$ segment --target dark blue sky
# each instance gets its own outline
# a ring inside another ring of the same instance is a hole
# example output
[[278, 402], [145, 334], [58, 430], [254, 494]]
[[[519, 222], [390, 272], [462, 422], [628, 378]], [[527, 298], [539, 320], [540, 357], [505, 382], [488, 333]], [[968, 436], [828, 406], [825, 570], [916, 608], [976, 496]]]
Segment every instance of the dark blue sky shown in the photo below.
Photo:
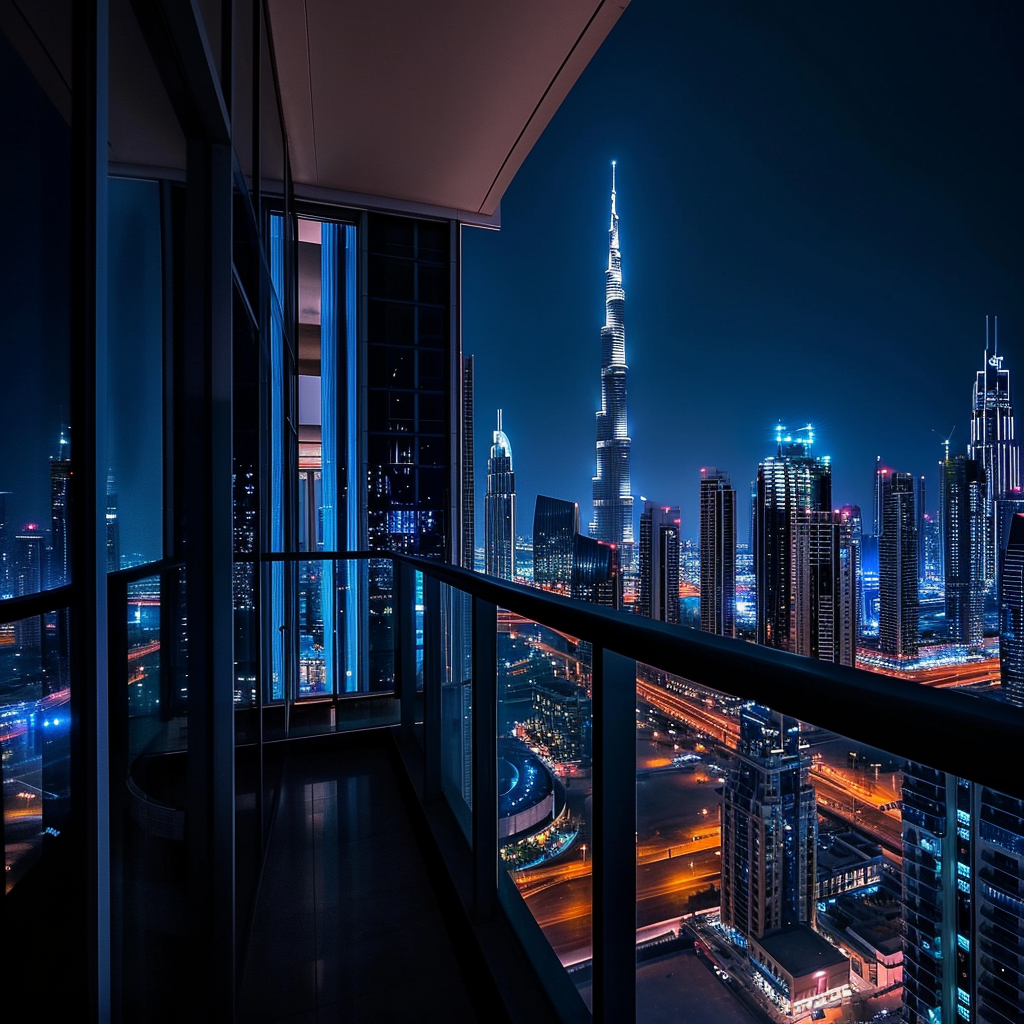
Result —
[[580, 502], [582, 523], [590, 520], [611, 159], [616, 159], [624, 279], [633, 496], [681, 506], [684, 535], [696, 537], [699, 468], [711, 464], [729, 472], [741, 498], [740, 541], [746, 541], [749, 485], [760, 459], [771, 452], [774, 424], [816, 424], [817, 453], [833, 456], [833, 501], [870, 508], [873, 460], [927, 477], [929, 509], [934, 508], [941, 439], [953, 429], [952, 451], [967, 445], [973, 372], [982, 365], [986, 313], [999, 315], [1000, 345], [1014, 385], [1024, 365], [1024, 77], [1019, 52], [1024, 20], [1018, 3], [766, 4], [744, 0], [681, 4], [663, 0], [634, 0], [540, 139], [503, 199], [501, 232], [464, 231], [463, 346], [476, 357], [477, 506], [482, 509], [486, 458], [498, 406], [513, 447], [521, 532], [531, 532], [535, 496], [544, 493]]

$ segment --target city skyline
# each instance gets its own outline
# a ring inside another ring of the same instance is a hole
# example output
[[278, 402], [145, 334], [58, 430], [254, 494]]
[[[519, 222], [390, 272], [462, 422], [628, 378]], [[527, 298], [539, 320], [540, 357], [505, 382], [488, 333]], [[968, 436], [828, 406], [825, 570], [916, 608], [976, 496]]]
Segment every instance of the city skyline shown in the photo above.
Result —
[[[1024, 135], [1005, 89], [1017, 75], [1006, 40], [1007, 8], [997, 18], [948, 11], [925, 26], [909, 12], [885, 10], [886, 33], [874, 29], [877, 4], [854, 19], [840, 11], [764, 12], [731, 3], [678, 12], [659, 5], [632, 5], [537, 145], [503, 201], [500, 233], [465, 233], [463, 344], [477, 359], [477, 406], [501, 407], [517, 438], [520, 502], [528, 510], [541, 492], [586, 506], [594, 470], [589, 423], [595, 403], [607, 166], [615, 158], [627, 311], [632, 493], [660, 504], [680, 504], [683, 537], [697, 537], [700, 468], [711, 464], [730, 474], [739, 493], [739, 542], [745, 542], [750, 483], [780, 421], [791, 429], [811, 421], [821, 441], [816, 452], [833, 456], [835, 502], [870, 509], [874, 459], [927, 480], [930, 513], [937, 507], [938, 468], [947, 436], [954, 454], [965, 452], [970, 439], [972, 383], [985, 361], [985, 316], [1000, 317], [1000, 352], [1011, 372], [1020, 362], [1024, 304], [1017, 295], [1023, 259], [1012, 239], [1024, 224], [1024, 208], [1013, 177]], [[504, 313], [523, 291], [534, 297], [529, 333]], [[519, 367], [494, 368], [514, 340]]]

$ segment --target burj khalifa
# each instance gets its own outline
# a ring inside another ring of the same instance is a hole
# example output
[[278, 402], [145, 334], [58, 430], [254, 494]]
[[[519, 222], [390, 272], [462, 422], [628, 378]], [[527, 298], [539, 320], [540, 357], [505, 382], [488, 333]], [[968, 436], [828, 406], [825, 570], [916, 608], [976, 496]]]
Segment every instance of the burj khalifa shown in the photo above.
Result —
[[618, 216], [616, 210], [615, 165], [613, 161], [608, 265], [605, 276], [605, 323], [601, 330], [601, 408], [596, 414], [596, 474], [593, 478], [593, 517], [589, 527], [591, 537], [616, 545], [620, 550], [620, 564], [626, 574], [634, 572], [633, 499], [630, 488], [630, 440], [627, 429], [626, 400], [627, 367], [625, 357], [624, 302], [619, 244]]

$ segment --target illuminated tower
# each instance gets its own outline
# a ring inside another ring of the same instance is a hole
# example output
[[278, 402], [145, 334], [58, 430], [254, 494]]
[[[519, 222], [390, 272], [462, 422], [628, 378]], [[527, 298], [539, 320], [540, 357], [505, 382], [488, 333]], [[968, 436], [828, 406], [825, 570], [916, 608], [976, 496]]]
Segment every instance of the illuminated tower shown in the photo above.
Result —
[[883, 528], [879, 543], [879, 586], [880, 592], [879, 643], [882, 653], [902, 657], [917, 657], [919, 642], [918, 545], [915, 505], [915, 480], [912, 474], [891, 472], [883, 485]]
[[502, 428], [502, 412], [497, 410], [497, 428], [493, 433], [493, 440], [487, 465], [487, 478], [485, 498], [485, 573], [511, 581], [515, 576], [515, 536], [516, 514], [515, 484], [510, 443]]
[[678, 624], [679, 620], [679, 568], [680, 512], [678, 507], [660, 507], [646, 501], [640, 523], [640, 548], [637, 611], [648, 618]]
[[736, 573], [736, 493], [727, 474], [714, 468], [701, 469], [699, 542], [700, 546], [700, 625], [702, 630], [724, 636], [735, 636]]
[[753, 513], [754, 533], [754, 561], [757, 596], [757, 643], [785, 650], [796, 650], [794, 533], [797, 514], [802, 512], [825, 511], [831, 509], [831, 469], [829, 457], [814, 457], [809, 453], [813, 442], [813, 429], [809, 426], [798, 431], [804, 437], [792, 437], [780, 425], [776, 431], [776, 453], [759, 464]]
[[1003, 357], [998, 354], [998, 317], [994, 318], [992, 351], [989, 351], [989, 320], [986, 316], [986, 341], [984, 365], [976, 374], [972, 398], [971, 437], [967, 456], [978, 461], [984, 471], [986, 484], [985, 505], [986, 534], [983, 539], [983, 572], [986, 587], [991, 587], [996, 576], [994, 505], [995, 500], [1018, 495], [1020, 487], [1020, 451], [1014, 435], [1014, 420], [1010, 389], [1009, 369], [1002, 369]]
[[630, 440], [627, 429], [626, 400], [627, 367], [625, 357], [624, 306], [615, 186], [615, 165], [613, 161], [608, 266], [606, 272], [606, 309], [605, 324], [601, 330], [601, 408], [596, 414], [596, 474], [593, 479], [593, 516], [589, 531], [591, 537], [617, 545], [623, 572], [632, 573], [634, 562], [633, 499], [630, 491]]
[[69, 509], [69, 488], [71, 469], [69, 440], [62, 429], [59, 441], [58, 455], [50, 460], [51, 500], [51, 533], [47, 587], [54, 588], [70, 583], [70, 558], [68, 513]]

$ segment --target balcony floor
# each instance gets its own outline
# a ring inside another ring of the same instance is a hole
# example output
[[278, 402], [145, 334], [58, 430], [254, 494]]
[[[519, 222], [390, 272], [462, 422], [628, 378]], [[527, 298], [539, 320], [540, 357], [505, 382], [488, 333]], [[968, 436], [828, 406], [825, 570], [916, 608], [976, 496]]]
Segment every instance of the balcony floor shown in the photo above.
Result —
[[387, 743], [363, 743], [284, 755], [280, 796], [272, 827], [242, 983], [238, 1019], [244, 1024], [321, 1024], [339, 1021], [405, 1021], [430, 1019], [436, 1012], [451, 1024], [501, 1019], [501, 1010], [473, 1004], [480, 986], [468, 984], [462, 965], [467, 963], [451, 914], [444, 913]]

